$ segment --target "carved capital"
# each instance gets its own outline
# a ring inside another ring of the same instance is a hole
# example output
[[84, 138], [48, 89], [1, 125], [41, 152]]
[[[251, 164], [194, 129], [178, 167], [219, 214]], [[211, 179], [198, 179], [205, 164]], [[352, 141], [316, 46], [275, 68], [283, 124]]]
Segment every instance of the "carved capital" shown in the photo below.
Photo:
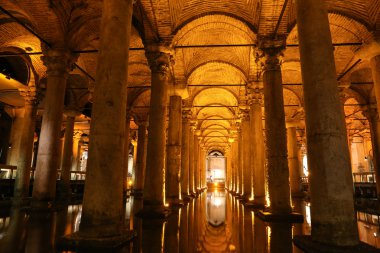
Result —
[[262, 53], [262, 55], [264, 66], [264, 70], [268, 71], [271, 70], [280, 70], [281, 61], [282, 53], [286, 46], [286, 42], [285, 39], [275, 40], [273, 40], [265, 38], [261, 39], [259, 43], [259, 47]]
[[71, 71], [74, 69], [74, 65], [76, 60], [78, 56], [71, 53], [67, 50], [59, 49], [50, 49], [45, 52], [43, 56], [41, 56], [41, 61], [42, 59], [43, 63], [47, 68], [47, 72], [48, 76], [62, 76], [66, 75]]
[[182, 111], [182, 120], [187, 122], [191, 120], [192, 113], [190, 108], [183, 108]]
[[248, 101], [249, 105], [256, 104], [262, 104], [263, 102], [263, 89], [256, 87], [252, 88], [249, 88], [248, 91]]
[[374, 107], [370, 106], [364, 106], [363, 108], [363, 112], [362, 112], [365, 117], [367, 117], [367, 118], [370, 122], [374, 122], [379, 120], [379, 117], [377, 109], [374, 105]]
[[77, 109], [72, 108], [68, 108], [64, 110], [64, 115], [67, 117], [71, 117], [75, 118], [75, 117], [80, 115], [82, 113]]
[[171, 64], [173, 64], [173, 58], [171, 53], [162, 51], [157, 51], [153, 49], [149, 50], [149, 47], [146, 52], [146, 56], [152, 73], [158, 73], [161, 79], [166, 79], [169, 77]]
[[39, 90], [34, 86], [28, 86], [30, 87], [20, 88], [18, 90], [20, 95], [24, 98], [25, 102], [25, 105], [37, 105], [42, 99], [42, 94], [40, 90]]
[[73, 137], [74, 140], [78, 140], [79, 141], [81, 139], [83, 132], [79, 130], [74, 130]]

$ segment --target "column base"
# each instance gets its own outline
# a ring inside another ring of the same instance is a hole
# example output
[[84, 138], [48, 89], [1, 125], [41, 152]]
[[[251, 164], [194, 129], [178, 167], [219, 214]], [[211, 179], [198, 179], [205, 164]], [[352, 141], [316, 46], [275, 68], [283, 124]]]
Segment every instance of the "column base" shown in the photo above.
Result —
[[249, 201], [245, 201], [243, 204], [245, 207], [254, 209], [259, 210], [259, 209], [263, 210], [265, 207], [265, 205], [254, 200], [247, 200]]
[[193, 198], [187, 193], [182, 193], [182, 200], [186, 203], [187, 203]]
[[293, 242], [298, 248], [302, 250], [306, 253], [379, 253], [380, 251], [380, 250], [376, 248], [362, 242], [355, 246], [348, 247], [348, 246], [345, 247], [341, 246], [329, 245], [313, 241], [311, 237], [312, 236], [294, 236]]
[[168, 207], [162, 206], [156, 206], [144, 205], [142, 209], [138, 212], [137, 211], [136, 216], [145, 219], [164, 219], [168, 217], [171, 213], [171, 211]]
[[179, 207], [180, 207], [186, 204], [184, 202], [182, 199], [176, 198], [169, 198], [170, 199], [167, 199], [168, 204], [169, 202], [169, 206], [174, 207], [172, 206]]
[[278, 222], [297, 223], [303, 223], [304, 219], [302, 214], [297, 213], [293, 212], [288, 214], [275, 214], [271, 212], [262, 210], [261, 209], [258, 213], [257, 211], [257, 216], [262, 220], [266, 222]]
[[127, 230], [121, 234], [116, 236], [108, 237], [86, 237], [81, 235], [79, 231], [72, 234], [65, 236], [61, 238], [57, 241], [57, 247], [62, 250], [76, 251], [80, 250], [81, 251], [104, 251], [108, 250], [117, 249], [121, 247], [130, 241], [136, 236], [136, 232]]

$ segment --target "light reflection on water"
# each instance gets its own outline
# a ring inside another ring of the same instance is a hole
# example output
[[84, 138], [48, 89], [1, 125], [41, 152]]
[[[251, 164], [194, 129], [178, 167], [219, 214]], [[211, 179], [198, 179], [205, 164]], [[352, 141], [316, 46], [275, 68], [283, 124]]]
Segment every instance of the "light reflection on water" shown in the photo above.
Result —
[[[305, 215], [305, 224], [284, 224], [266, 223], [257, 218], [251, 210], [246, 208], [235, 198], [223, 191], [210, 191], [202, 194], [187, 205], [181, 208], [173, 209], [172, 215], [166, 220], [141, 220], [133, 215], [142, 208], [142, 200], [130, 198], [125, 206], [126, 222], [130, 228], [136, 231], [138, 236], [129, 244], [117, 252], [142, 253], [166, 252], [171, 253], [220, 252], [241, 253], [245, 252], [264, 253], [298, 253], [302, 252], [292, 245], [292, 235], [310, 234], [311, 229], [310, 220], [310, 205], [302, 201], [293, 201], [294, 210]], [[0, 253], [19, 252], [43, 253], [48, 252], [62, 252], [56, 249], [56, 239], [78, 230], [82, 211], [81, 205], [71, 205], [58, 212], [46, 213], [29, 213], [16, 209], [12, 210], [10, 214], [0, 217]], [[375, 246], [379, 246], [379, 217], [358, 212], [358, 224], [361, 240]]]

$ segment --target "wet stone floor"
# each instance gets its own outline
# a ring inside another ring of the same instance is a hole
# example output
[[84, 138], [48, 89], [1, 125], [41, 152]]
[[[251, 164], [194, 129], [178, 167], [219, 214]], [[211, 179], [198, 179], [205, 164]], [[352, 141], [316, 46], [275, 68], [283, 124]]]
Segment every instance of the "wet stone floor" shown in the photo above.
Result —
[[[126, 204], [126, 224], [138, 233], [133, 241], [117, 251], [121, 253], [127, 252], [134, 253], [158, 253], [162, 252], [169, 253], [217, 252], [244, 253], [248, 252], [261, 253], [295, 253], [302, 252], [292, 244], [292, 235], [310, 234], [310, 205], [303, 201], [293, 201], [294, 211], [302, 213], [305, 218], [304, 224], [270, 223], [265, 223], [255, 216], [252, 210], [246, 208], [228, 193], [214, 190], [202, 193], [198, 198], [191, 201], [187, 206], [173, 211], [166, 221], [143, 220], [133, 215], [142, 208], [142, 200], [130, 198]], [[58, 212], [30, 213], [14, 209], [0, 217], [0, 253], [10, 253], [23, 252], [34, 253], [57, 252], [70, 252], [60, 250], [55, 247], [57, 239], [78, 230], [81, 217], [81, 205], [71, 205]], [[379, 228], [376, 224], [378, 218], [362, 213], [358, 213], [358, 223], [361, 239], [370, 244], [377, 247], [377, 235]]]

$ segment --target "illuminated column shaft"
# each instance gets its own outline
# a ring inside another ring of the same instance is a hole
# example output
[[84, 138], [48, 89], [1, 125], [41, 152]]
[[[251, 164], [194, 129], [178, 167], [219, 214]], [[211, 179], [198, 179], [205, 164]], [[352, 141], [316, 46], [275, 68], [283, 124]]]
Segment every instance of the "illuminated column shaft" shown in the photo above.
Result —
[[181, 190], [182, 194], [187, 195], [189, 195], [190, 191], [189, 190], [189, 152], [189, 140], [190, 130], [189, 111], [187, 110], [183, 110], [182, 115], [183, 120], [182, 121], [182, 140], [181, 161]]
[[61, 177], [61, 182], [63, 198], [67, 198], [70, 196], [71, 192], [70, 186], [71, 172], [71, 168], [73, 161], [73, 141], [74, 129], [75, 117], [77, 113], [73, 111], [68, 111], [70, 112], [65, 112], [66, 116], [66, 123], [65, 130], [64, 145], [62, 158]]
[[169, 203], [177, 202], [180, 198], [180, 183], [179, 178], [181, 171], [181, 154], [182, 120], [182, 100], [181, 96], [170, 96], [169, 113], [168, 141], [167, 150], [167, 158], [166, 181], [166, 195]]
[[[32, 155], [34, 136], [35, 124], [37, 111], [37, 107], [38, 101], [35, 87], [30, 87], [20, 90], [20, 95], [24, 97], [25, 103], [24, 112], [24, 116], [22, 120], [22, 127], [21, 132], [17, 133], [20, 137], [20, 141], [18, 147], [18, 158], [15, 164], [17, 167], [16, 177], [14, 189], [14, 199], [20, 199], [25, 198], [29, 196], [30, 175], [31, 167]], [[9, 164], [13, 165], [12, 163]]]
[[242, 127], [240, 127], [239, 134], [238, 139], [239, 137], [238, 144], [238, 164], [237, 179], [238, 185], [237, 189], [237, 193], [240, 195], [242, 195], [243, 191], [243, 144], [242, 131]]
[[124, 144], [123, 169], [123, 192], [125, 196], [126, 194], [126, 193], [128, 189], [128, 184], [127, 180], [128, 174], [129, 156], [130, 138], [130, 112], [128, 109], [126, 113], [125, 132]]
[[137, 151], [135, 177], [135, 186], [134, 188], [135, 194], [141, 195], [143, 193], [144, 187], [145, 175], [146, 165], [146, 161], [147, 153], [146, 155], [147, 145], [147, 140], [146, 136], [147, 126], [147, 121], [141, 121], [136, 124], [138, 124], [138, 128]]
[[358, 244], [358, 230], [355, 215], [353, 195], [353, 185], [343, 109], [339, 100], [333, 49], [327, 11], [322, 0], [296, 0], [297, 19], [304, 93], [308, 157], [308, 162], [311, 173], [310, 182], [312, 229], [311, 235], [313, 240], [322, 243], [345, 246]]
[[167, 81], [169, 77], [170, 54], [157, 51], [148, 51], [147, 56], [151, 69], [152, 75], [151, 96], [149, 118], [149, 128], [146, 173], [144, 188], [144, 208], [148, 213], [150, 209], [154, 213], [155, 211], [160, 212], [163, 210], [164, 204], [164, 181], [165, 159], [166, 133], [165, 125], [168, 87]]
[[[38, 206], [37, 202], [45, 202], [54, 200], [56, 191], [56, 183], [57, 171], [60, 165], [60, 137], [63, 112], [64, 100], [67, 79], [73, 60], [71, 56], [67, 51], [61, 50], [48, 50], [46, 54], [41, 58], [47, 67], [47, 85], [43, 116], [39, 142], [37, 161], [33, 189], [33, 195], [34, 205]], [[40, 203], [44, 206], [47, 205]]]
[[123, 206], [123, 184], [125, 152], [125, 140], [127, 101], [127, 88], [129, 45], [131, 29], [132, 11], [132, 0], [110, 0], [103, 2], [103, 6], [101, 26], [100, 45], [98, 60], [96, 75], [96, 81], [90, 126], [91, 140], [89, 145], [88, 160], [81, 221], [79, 228], [79, 234], [83, 237], [108, 237], [117, 236], [123, 233], [125, 214]]
[[234, 193], [237, 193], [238, 191], [238, 170], [239, 162], [238, 164], [239, 159], [238, 152], [238, 142], [235, 138], [235, 142], [233, 144], [233, 157], [234, 161], [233, 178], [234, 181], [233, 188]]
[[199, 188], [199, 144], [198, 135], [198, 131], [196, 131], [196, 133], [194, 136], [194, 151], [193, 155], [194, 159], [194, 188], [195, 192], [198, 192]]
[[82, 134], [82, 132], [80, 131], [75, 131], [74, 129], [73, 139], [72, 158], [71, 171], [78, 171], [79, 169], [80, 150], [80, 142]]
[[195, 193], [194, 180], [194, 151], [195, 153], [194, 146], [194, 133], [193, 135], [194, 130], [194, 126], [191, 126], [191, 128], [189, 132], [189, 190], [190, 194], [194, 194]]
[[201, 176], [202, 181], [201, 188], [203, 189], [207, 187], [206, 172], [206, 151], [204, 146], [202, 149], [200, 160], [202, 165]]
[[265, 206], [265, 151], [263, 134], [262, 115], [261, 105], [262, 101], [262, 94], [259, 88], [251, 91], [250, 110], [250, 114], [251, 126], [250, 130], [251, 134], [251, 156], [253, 159], [251, 160], [253, 176], [253, 182], [254, 200], [255, 204]]
[[268, 186], [272, 213], [279, 214], [287, 214], [291, 212], [290, 199], [289, 174], [287, 155], [287, 149], [284, 106], [283, 101], [283, 95], [282, 80], [280, 64], [278, 57], [279, 49], [277, 48], [266, 48], [265, 51], [266, 55], [265, 66], [265, 70], [263, 78], [264, 83], [265, 124], [267, 141], [268, 173]]
[[247, 201], [251, 198], [252, 184], [251, 161], [250, 156], [251, 158], [250, 149], [251, 145], [250, 134], [250, 123], [249, 110], [245, 109], [242, 114], [242, 133], [241, 131], [242, 137], [242, 162], [243, 190], [242, 194], [243, 194], [245, 200]]
[[296, 127], [291, 125], [287, 126], [287, 140], [288, 160], [290, 179], [290, 184], [291, 194], [292, 196], [296, 196], [301, 194], [300, 170], [298, 156], [298, 146], [296, 132]]
[[369, 108], [369, 109], [364, 112], [366, 113], [364, 113], [367, 118], [369, 122], [371, 135], [371, 139], [373, 155], [373, 162], [376, 179], [376, 186], [378, 199], [380, 196], [380, 124], [378, 114], [376, 109], [374, 108]]
[[11, 109], [12, 113], [12, 122], [11, 133], [9, 142], [10, 144], [10, 148], [8, 152], [7, 153], [7, 164], [14, 165], [14, 167], [17, 163], [19, 148], [20, 148], [21, 136], [19, 133], [22, 131], [23, 127], [23, 117], [25, 109], [26, 108], [13, 108], [15, 109]]

